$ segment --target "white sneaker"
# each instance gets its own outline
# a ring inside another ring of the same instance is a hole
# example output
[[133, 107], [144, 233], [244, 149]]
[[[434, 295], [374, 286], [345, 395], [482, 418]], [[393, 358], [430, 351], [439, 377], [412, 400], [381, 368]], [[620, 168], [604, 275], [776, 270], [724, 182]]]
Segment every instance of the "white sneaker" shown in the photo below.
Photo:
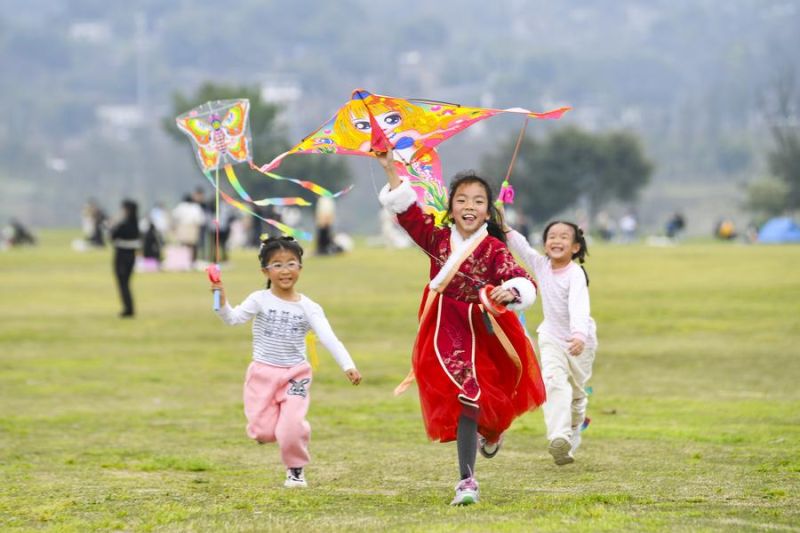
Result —
[[574, 458], [572, 454], [572, 446], [569, 440], [562, 437], [558, 437], [549, 442], [548, 451], [554, 459], [555, 464], [560, 466], [573, 463], [574, 462]]
[[479, 500], [479, 488], [478, 483], [473, 476], [460, 481], [455, 488], [455, 496], [450, 505], [456, 506], [476, 504]]
[[289, 488], [307, 488], [307, 483], [305, 479], [303, 470], [301, 468], [299, 475], [294, 475], [291, 469], [287, 469], [286, 479], [284, 483], [284, 487]]
[[504, 435], [501, 435], [497, 442], [493, 443], [488, 443], [486, 438], [479, 434], [478, 439], [478, 443], [479, 447], [478, 450], [482, 456], [489, 459], [494, 458], [497, 454], [501, 446], [503, 441]]

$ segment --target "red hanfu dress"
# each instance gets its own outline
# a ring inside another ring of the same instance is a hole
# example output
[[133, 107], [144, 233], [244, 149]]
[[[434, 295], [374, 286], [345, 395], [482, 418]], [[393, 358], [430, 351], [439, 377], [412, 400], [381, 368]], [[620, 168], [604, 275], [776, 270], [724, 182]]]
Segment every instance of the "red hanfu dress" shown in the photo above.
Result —
[[[535, 289], [526, 271], [517, 264], [504, 243], [486, 233], [484, 227], [466, 240], [452, 236], [450, 228], [435, 227], [433, 216], [424, 214], [415, 202], [404, 211], [397, 213], [398, 221], [416, 243], [429, 254], [431, 284], [425, 286], [419, 311], [419, 329], [412, 353], [412, 370], [418, 385], [423, 418], [428, 437], [443, 442], [455, 440], [459, 417], [465, 405], [479, 407], [478, 430], [490, 442], [496, 441], [516, 417], [541, 405], [545, 400], [545, 390], [532, 345], [515, 313], [508, 312], [495, 316], [484, 312], [479, 300], [479, 290], [484, 284], [500, 285], [516, 278], [523, 278], [535, 297]], [[487, 319], [491, 325], [491, 333], [486, 325]], [[454, 242], [459, 246], [451, 251]]]

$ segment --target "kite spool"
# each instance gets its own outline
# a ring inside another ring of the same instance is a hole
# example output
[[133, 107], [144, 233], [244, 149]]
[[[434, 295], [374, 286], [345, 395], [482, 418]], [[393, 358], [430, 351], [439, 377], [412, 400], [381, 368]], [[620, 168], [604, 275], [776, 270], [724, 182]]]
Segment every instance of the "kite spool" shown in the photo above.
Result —
[[507, 311], [507, 306], [494, 302], [489, 295], [495, 286], [487, 284], [479, 290], [479, 299], [485, 309], [495, 316], [503, 314]]
[[[220, 269], [218, 264], [214, 264], [207, 267], [206, 270], [209, 280], [213, 283], [221, 283]], [[220, 289], [213, 289], [213, 310], [217, 312], [220, 308]]]

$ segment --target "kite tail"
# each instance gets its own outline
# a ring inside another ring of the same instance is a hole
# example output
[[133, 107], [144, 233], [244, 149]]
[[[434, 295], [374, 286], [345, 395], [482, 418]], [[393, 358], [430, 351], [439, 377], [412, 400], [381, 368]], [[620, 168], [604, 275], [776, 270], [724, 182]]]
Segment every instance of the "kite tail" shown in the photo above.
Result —
[[[264, 198], [260, 200], [253, 200], [240, 183], [231, 164], [225, 164], [224, 169], [227, 177], [230, 184], [243, 200], [250, 203], [261, 206], [266, 206], [270, 205], [277, 206], [308, 206], [312, 204], [301, 197]], [[218, 187], [218, 183], [214, 187]]]
[[324, 197], [336, 198], [350, 191], [353, 188], [353, 184], [344, 189], [334, 193], [323, 187], [313, 182], [305, 180], [302, 180], [281, 176], [266, 170], [267, 166], [259, 167], [251, 162], [250, 165], [251, 169], [255, 170], [275, 180], [286, 181], [292, 182], [310, 191], [319, 196]]
[[292, 228], [273, 219], [263, 217], [246, 206], [228, 195], [216, 186], [213, 178], [207, 170], [203, 173], [209, 181], [215, 186], [218, 193], [228, 204], [269, 224], [276, 228], [284, 234], [300, 239], [307, 240], [313, 240], [310, 233]]

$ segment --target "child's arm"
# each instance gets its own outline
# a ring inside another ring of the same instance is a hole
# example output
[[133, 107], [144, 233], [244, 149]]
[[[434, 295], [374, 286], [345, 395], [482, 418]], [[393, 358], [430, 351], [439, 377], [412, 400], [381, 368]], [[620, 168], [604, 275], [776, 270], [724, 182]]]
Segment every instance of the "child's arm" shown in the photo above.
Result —
[[[525, 270], [515, 261], [508, 248], [499, 245], [493, 257], [492, 265], [495, 279], [493, 280], [496, 286], [491, 295], [493, 300], [499, 303], [506, 303], [509, 310], [520, 311], [532, 306], [536, 299], [536, 285]], [[508, 303], [508, 294], [513, 294], [514, 298]]]
[[394, 166], [394, 161], [393, 154], [390, 150], [389, 152], [376, 153], [376, 158], [386, 173], [390, 190], [394, 190], [402, 184], [402, 181], [398, 175], [395, 167]]
[[400, 179], [395, 168], [391, 153], [381, 153], [377, 158], [387, 174], [388, 184], [380, 191], [379, 198], [380, 203], [391, 212], [395, 214], [399, 223], [411, 238], [421, 247], [428, 252], [433, 252], [435, 227], [433, 216], [424, 214], [417, 203], [417, 195], [409, 183]]
[[353, 385], [358, 385], [362, 378], [353, 361], [349, 353], [343, 344], [336, 336], [321, 307], [314, 303], [309, 304], [311, 305], [306, 306], [308, 319], [311, 327], [321, 342], [331, 354], [337, 362]]
[[502, 204], [496, 204], [497, 209], [501, 214], [503, 218], [503, 230], [506, 234], [508, 248], [522, 260], [529, 268], [535, 272], [536, 268], [541, 261], [546, 260], [546, 258], [530, 245], [525, 237], [505, 223], [505, 213]]
[[260, 308], [255, 296], [257, 293], [250, 294], [246, 300], [234, 308], [231, 307], [227, 300], [222, 282], [212, 283], [212, 290], [220, 290], [220, 309], [215, 312], [227, 325], [236, 325], [248, 322], [258, 313]]
[[574, 265], [572, 269], [569, 289], [568, 304], [570, 323], [571, 338], [568, 340], [569, 344], [568, 349], [571, 355], [575, 356], [579, 355], [583, 352], [589, 331], [590, 305], [588, 288], [585, 277], [582, 270]]
[[212, 293], [215, 291], [219, 291], [219, 299], [220, 307], [224, 307], [227, 303], [227, 299], [226, 301], [224, 286], [221, 280], [216, 282], [211, 282], [211, 289]]

